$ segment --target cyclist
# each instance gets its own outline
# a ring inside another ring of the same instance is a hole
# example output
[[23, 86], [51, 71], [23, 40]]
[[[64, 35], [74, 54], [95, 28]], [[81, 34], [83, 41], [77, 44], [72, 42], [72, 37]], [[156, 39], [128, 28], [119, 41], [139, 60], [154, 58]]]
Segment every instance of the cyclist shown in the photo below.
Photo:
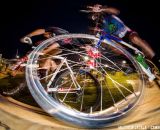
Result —
[[[58, 35], [64, 34], [68, 34], [69, 32], [61, 28], [57, 27], [49, 27], [45, 29], [37, 29], [28, 34], [20, 39], [20, 40], [22, 43], [26, 43], [31, 45], [35, 45], [37, 46], [39, 44], [43, 41], [50, 38], [55, 36]], [[67, 44], [71, 43], [71, 40], [69, 39], [63, 39], [65, 40], [56, 42], [50, 46], [39, 55], [44, 55], [50, 52], [56, 50], [54, 51], [59, 50], [56, 52], [59, 53], [60, 53], [59, 47], [64, 45]], [[52, 60], [51, 59], [47, 59], [47, 61], [46, 59], [41, 67], [41, 71], [40, 72], [42, 77], [46, 75], [47, 71], [51, 69], [52, 71], [56, 69], [57, 68], [57, 64]]]
[[[37, 29], [23, 37], [19, 40], [23, 43], [26, 43], [32, 45], [37, 45], [41, 43], [43, 41], [47, 39], [55, 36], [56, 35], [64, 34], [68, 34], [69, 32], [61, 28], [57, 27], [50, 27], [46, 29]], [[49, 69], [53, 70], [56, 69], [57, 65], [54, 61], [55, 60], [48, 59], [43, 61], [45, 62], [44, 63], [41, 67], [40, 65], [39, 77], [41, 78], [47, 75]], [[57, 53], [60, 53], [59, 48], [58, 50], [59, 47], [65, 45], [63, 44], [67, 44], [71, 43], [71, 40], [69, 39], [63, 39], [65, 40], [56, 42], [50, 46], [39, 55], [44, 55], [52, 51], [53, 50], [57, 51]], [[25, 90], [26, 87], [23, 85], [18, 85], [18, 86], [12, 89], [8, 90], [1, 90], [0, 88], [0, 93], [4, 95], [9, 96], [18, 95], [16, 94], [20, 93]], [[16, 75], [16, 71], [20, 66], [23, 63], [28, 60], [28, 54], [25, 56], [24, 56], [21, 58], [19, 60], [16, 64], [17, 65], [12, 66], [12, 76], [14, 76]], [[27, 52], [29, 53], [31, 52]]]
[[[57, 27], [49, 27], [46, 29], [37, 29], [32, 32], [28, 34], [19, 40], [23, 43], [32, 44], [33, 44], [37, 45], [41, 43], [43, 41], [50, 38], [55, 36], [58, 35], [64, 34], [68, 34], [69, 32], [61, 28]], [[56, 42], [46, 50], [45, 49], [44, 53], [47, 53], [54, 49], [56, 49], [65, 44], [70, 43], [70, 40], [66, 39], [67, 40], [63, 40], [63, 42]], [[34, 37], [37, 36], [36, 38]], [[37, 40], [38, 38], [38, 42]]]
[[134, 44], [141, 48], [146, 57], [152, 60], [156, 66], [160, 69], [160, 59], [155, 53], [148, 43], [145, 40], [141, 39], [137, 32], [133, 31], [127, 26], [123, 23], [124, 22], [117, 17], [117, 15], [121, 12], [117, 9], [112, 7], [103, 6], [99, 4], [96, 4], [92, 6], [88, 6], [86, 7], [90, 10], [87, 11], [91, 13], [91, 18], [96, 24], [95, 30], [101, 30], [101, 28], [107, 33], [111, 34], [123, 39], [126, 38]]

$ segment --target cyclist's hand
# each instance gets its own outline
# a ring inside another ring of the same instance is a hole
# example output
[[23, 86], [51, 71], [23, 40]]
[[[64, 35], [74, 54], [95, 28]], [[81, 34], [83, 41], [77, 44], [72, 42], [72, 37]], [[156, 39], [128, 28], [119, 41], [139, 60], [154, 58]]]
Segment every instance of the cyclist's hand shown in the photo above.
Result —
[[102, 12], [102, 5], [97, 4], [93, 6], [87, 6], [87, 8], [91, 10], [91, 11], [95, 13], [99, 13]]
[[23, 38], [20, 40], [22, 43], [32, 44], [32, 41], [30, 37], [27, 36]]
[[93, 7], [92, 10], [92, 12], [97, 13], [99, 13], [103, 11], [102, 9], [95, 7]]

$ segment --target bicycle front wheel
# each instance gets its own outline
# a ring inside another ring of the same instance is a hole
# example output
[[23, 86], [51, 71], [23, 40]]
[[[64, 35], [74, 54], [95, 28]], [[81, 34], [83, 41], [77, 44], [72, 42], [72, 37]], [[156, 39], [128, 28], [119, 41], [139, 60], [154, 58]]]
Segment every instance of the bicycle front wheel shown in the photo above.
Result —
[[[56, 117], [61, 120], [66, 121], [74, 125], [81, 127], [94, 128], [98, 128], [103, 127], [121, 117], [127, 114], [135, 107], [139, 100], [143, 92], [143, 77], [141, 69], [131, 54], [129, 53], [123, 48], [112, 42], [108, 40], [104, 40], [101, 44], [98, 49], [94, 48], [95, 44], [100, 40], [94, 36], [85, 34], [69, 34], [67, 35], [62, 35], [49, 39], [45, 41], [41, 44], [30, 54], [29, 59], [27, 63], [26, 70], [26, 78], [29, 89], [31, 93], [40, 106], [49, 114]], [[44, 51], [56, 43], [62, 42], [69, 39], [71, 45], [65, 45], [61, 47], [58, 54], [54, 55], [55, 51], [54, 49], [52, 52], [43, 54]], [[47, 73], [43, 76], [39, 76], [39, 70], [41, 70], [41, 64], [50, 61], [48, 65]]]

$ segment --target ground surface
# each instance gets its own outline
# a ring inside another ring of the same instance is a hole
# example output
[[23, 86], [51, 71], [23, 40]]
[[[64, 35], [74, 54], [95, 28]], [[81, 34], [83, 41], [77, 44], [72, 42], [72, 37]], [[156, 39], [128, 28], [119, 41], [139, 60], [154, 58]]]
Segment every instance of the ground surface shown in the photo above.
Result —
[[[41, 109], [17, 102], [17, 101], [11, 98], [8, 98], [0, 97], [0, 130], [4, 130], [8, 128], [12, 130], [47, 130], [60, 129], [58, 130], [65, 129], [79, 129], [76, 127], [72, 127], [67, 124], [65, 124], [62, 122], [58, 121], [52, 117], [51, 117], [41, 110]], [[148, 87], [145, 88], [144, 96], [143, 96], [141, 101], [137, 107], [137, 108], [124, 118], [111, 124], [113, 125], [105, 128], [103, 129], [115, 130], [124, 129], [122, 130], [128, 129], [126, 130], [139, 129], [139, 130], [144, 129], [149, 130], [154, 128], [159, 130], [160, 128], [160, 99], [159, 97], [160, 93], [160, 89], [154, 83], [154, 86], [150, 88]]]

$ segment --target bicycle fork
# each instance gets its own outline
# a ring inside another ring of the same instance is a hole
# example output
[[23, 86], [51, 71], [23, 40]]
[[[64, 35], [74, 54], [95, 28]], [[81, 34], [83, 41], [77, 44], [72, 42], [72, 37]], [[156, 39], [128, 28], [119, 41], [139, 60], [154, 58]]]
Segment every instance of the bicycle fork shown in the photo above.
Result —
[[56, 88], [50, 88], [51, 85], [56, 76], [60, 70], [61, 68], [64, 64], [65, 63], [70, 73], [71, 78], [73, 82], [73, 83], [77, 90], [81, 90], [81, 88], [77, 81], [76, 80], [74, 76], [74, 73], [71, 68], [68, 64], [67, 60], [65, 60], [67, 59], [62, 57], [56, 56], [54, 56], [54, 58], [57, 57], [56, 58], [61, 60], [61, 63], [60, 64], [53, 75], [52, 76], [50, 80], [47, 85], [47, 91], [49, 92], [50, 91], [54, 91], [58, 89]]

